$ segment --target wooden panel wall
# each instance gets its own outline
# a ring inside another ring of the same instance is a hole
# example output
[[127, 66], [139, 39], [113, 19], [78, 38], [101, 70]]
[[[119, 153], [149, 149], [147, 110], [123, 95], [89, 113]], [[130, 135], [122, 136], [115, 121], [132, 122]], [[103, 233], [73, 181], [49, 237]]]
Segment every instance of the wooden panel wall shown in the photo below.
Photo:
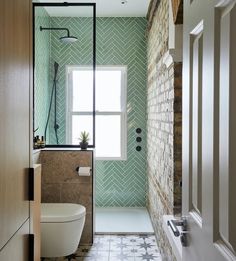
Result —
[[0, 154], [0, 256], [0, 260], [6, 261], [11, 260], [26, 261], [28, 253], [29, 213], [28, 188], [28, 169], [30, 165], [30, 77], [31, 67], [30, 63], [31, 55], [31, 50], [30, 46], [31, 40], [30, 34], [31, 20], [31, 0], [0, 0], [0, 21], [1, 27], [0, 50]]
[[28, 235], [29, 231], [29, 220], [27, 220], [6, 245], [1, 251], [0, 254], [0, 260], [3, 261], [27, 261], [28, 259], [28, 251], [29, 239]]

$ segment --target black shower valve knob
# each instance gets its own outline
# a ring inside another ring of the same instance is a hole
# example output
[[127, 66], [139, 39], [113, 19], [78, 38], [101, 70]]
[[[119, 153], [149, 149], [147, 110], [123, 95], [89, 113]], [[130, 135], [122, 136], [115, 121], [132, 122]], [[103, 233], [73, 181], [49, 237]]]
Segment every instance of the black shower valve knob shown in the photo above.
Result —
[[137, 137], [136, 140], [136, 142], [141, 142], [142, 140], [142, 138], [141, 137]]

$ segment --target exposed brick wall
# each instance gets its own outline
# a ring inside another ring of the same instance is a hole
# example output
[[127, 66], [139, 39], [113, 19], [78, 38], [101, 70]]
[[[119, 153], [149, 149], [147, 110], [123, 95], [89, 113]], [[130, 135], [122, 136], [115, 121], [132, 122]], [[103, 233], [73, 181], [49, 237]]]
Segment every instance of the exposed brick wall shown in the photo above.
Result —
[[[152, 24], [150, 28], [149, 27], [148, 38], [148, 73], [153, 70], [156, 65], [156, 61], [158, 61], [163, 54], [168, 50], [168, 18], [169, 20], [168, 11], [168, 0], [161, 0], [159, 3], [158, 7], [153, 17]], [[149, 77], [148, 82], [151, 78], [153, 77]], [[148, 75], [151, 76], [153, 75]]]
[[179, 185], [181, 180], [182, 171], [181, 166], [182, 112], [181, 113], [182, 101], [182, 63], [175, 63], [170, 55], [168, 51], [169, 1], [167, 0], [161, 0], [155, 13], [148, 34], [148, 76], [147, 99], [147, 157], [148, 179], [148, 207], [163, 259], [166, 260], [175, 260], [174, 256], [162, 226], [162, 216], [168, 214], [176, 214], [180, 213], [181, 205], [181, 189]]
[[149, 195], [148, 206], [154, 230], [157, 240], [158, 246], [159, 246], [163, 261], [176, 261], [176, 259], [172, 251], [172, 249], [170, 245], [166, 235], [163, 229], [162, 228], [162, 216], [167, 214], [171, 214], [172, 210], [168, 205], [163, 197], [162, 189], [161, 188], [157, 182], [152, 176], [148, 176], [149, 188], [149, 192], [148, 190]]

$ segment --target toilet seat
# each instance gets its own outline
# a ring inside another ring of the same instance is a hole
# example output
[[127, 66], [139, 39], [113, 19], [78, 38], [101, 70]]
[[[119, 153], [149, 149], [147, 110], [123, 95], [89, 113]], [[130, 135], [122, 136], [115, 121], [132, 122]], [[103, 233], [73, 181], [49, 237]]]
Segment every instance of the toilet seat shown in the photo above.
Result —
[[69, 222], [80, 219], [84, 217], [86, 213], [86, 210], [84, 206], [78, 204], [64, 203], [42, 203], [41, 206], [41, 223], [56, 223]]
[[41, 206], [41, 257], [56, 257], [67, 256], [75, 252], [78, 247], [84, 226], [85, 222], [85, 218], [86, 210], [84, 206], [78, 204], [64, 203], [42, 203]]

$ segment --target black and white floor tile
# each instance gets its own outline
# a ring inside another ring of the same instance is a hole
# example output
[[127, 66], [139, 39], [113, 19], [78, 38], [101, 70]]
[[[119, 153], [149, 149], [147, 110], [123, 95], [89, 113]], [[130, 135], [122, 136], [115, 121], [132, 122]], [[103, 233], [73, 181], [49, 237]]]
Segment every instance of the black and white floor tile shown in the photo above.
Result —
[[162, 261], [161, 256], [158, 249], [155, 237], [154, 235], [145, 235], [96, 235], [92, 246], [88, 245], [81, 245], [75, 253], [69, 256], [60, 258], [48, 259], [50, 258], [45, 258], [44, 261]]

